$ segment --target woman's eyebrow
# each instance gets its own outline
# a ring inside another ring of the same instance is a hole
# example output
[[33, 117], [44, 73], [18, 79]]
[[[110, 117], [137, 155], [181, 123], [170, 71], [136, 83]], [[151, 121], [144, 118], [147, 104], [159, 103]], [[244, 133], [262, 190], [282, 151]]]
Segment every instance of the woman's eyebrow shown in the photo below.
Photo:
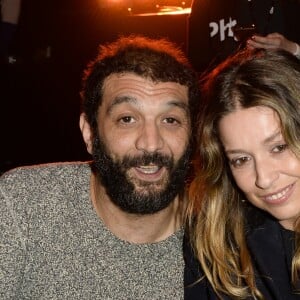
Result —
[[279, 130], [277, 131], [268, 137], [263, 141], [263, 144], [269, 144], [269, 143], [274, 141], [277, 137], [281, 136], [281, 131]]

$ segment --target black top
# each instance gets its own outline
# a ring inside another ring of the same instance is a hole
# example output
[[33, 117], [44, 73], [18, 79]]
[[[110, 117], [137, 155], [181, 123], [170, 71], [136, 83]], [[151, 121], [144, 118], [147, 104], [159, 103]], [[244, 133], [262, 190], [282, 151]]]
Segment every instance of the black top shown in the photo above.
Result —
[[[287, 300], [300, 299], [300, 295], [294, 294], [291, 282], [291, 263], [294, 250], [294, 233], [290, 231], [283, 229], [277, 221], [263, 214], [263, 220], [259, 219], [259, 223], [256, 219], [250, 221], [246, 237], [249, 249], [257, 275], [256, 282], [258, 289], [262, 292], [266, 299], [279, 300]], [[195, 282], [203, 275], [198, 262], [193, 257], [189, 244], [186, 239], [184, 248], [186, 261], [185, 276], [185, 300], [208, 299], [218, 299], [212, 289], [209, 285], [206, 279], [193, 285], [190, 284]], [[224, 296], [223, 300], [232, 298]]]

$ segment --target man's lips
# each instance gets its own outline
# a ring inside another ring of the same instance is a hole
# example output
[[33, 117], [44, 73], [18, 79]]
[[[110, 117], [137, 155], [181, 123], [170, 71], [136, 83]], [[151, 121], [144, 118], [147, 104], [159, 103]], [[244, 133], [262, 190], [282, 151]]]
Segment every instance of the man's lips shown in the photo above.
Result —
[[137, 170], [142, 173], [147, 174], [154, 174], [158, 172], [161, 167], [154, 165], [150, 165], [146, 166], [142, 166], [136, 167]]
[[160, 166], [154, 165], [148, 165], [144, 166], [140, 166], [133, 168], [137, 177], [142, 180], [149, 181], [156, 181], [160, 180], [163, 175], [165, 168]]

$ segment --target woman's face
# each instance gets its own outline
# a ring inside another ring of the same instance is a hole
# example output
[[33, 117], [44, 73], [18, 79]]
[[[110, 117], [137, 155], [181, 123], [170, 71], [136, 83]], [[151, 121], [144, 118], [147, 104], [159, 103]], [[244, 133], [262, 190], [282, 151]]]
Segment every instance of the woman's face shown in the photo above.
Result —
[[286, 143], [282, 135], [279, 117], [272, 109], [265, 107], [251, 107], [253, 108], [240, 109], [227, 115], [220, 120], [219, 127], [220, 137], [224, 147], [234, 179], [249, 201], [254, 205], [268, 212], [279, 220], [282, 226], [293, 231], [294, 226], [294, 222], [300, 214], [300, 161], [294, 154]]

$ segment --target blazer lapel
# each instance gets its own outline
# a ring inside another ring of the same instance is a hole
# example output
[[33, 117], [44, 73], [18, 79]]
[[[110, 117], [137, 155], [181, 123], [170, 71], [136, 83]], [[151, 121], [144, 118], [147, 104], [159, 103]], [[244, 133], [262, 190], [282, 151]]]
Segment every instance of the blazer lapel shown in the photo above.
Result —
[[263, 291], [265, 288], [271, 296], [273, 300], [278, 299], [278, 300], [293, 299], [291, 292], [290, 275], [288, 272], [285, 253], [279, 225], [276, 221], [270, 220], [267, 219], [264, 224], [252, 230], [247, 237], [247, 240], [250, 252], [258, 274], [258, 287]]

